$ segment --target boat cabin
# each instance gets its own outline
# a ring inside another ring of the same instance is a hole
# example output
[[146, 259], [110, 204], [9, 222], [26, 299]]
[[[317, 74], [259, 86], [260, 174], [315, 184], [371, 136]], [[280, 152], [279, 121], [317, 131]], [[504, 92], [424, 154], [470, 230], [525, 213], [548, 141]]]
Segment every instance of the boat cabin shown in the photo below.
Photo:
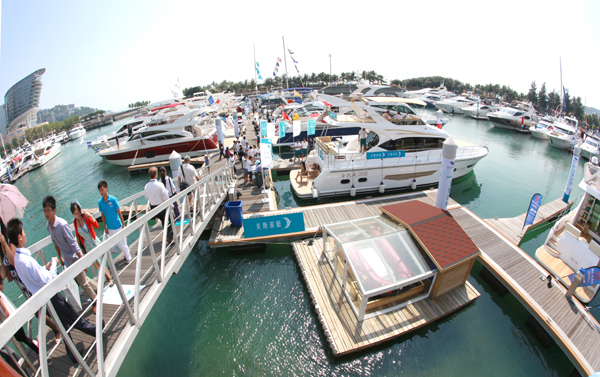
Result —
[[382, 215], [347, 222], [325, 225], [322, 240], [323, 244], [319, 267], [331, 269], [335, 277], [333, 284], [338, 284], [348, 301], [356, 318], [360, 321], [391, 311], [427, 298], [431, 299], [465, 284], [479, 250], [449, 212], [419, 201], [412, 201], [381, 207]]

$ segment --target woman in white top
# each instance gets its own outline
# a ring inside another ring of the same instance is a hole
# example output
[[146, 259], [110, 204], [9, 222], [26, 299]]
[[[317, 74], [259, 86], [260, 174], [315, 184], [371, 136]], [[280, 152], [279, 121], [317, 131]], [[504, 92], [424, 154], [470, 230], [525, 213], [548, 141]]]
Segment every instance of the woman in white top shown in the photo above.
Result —
[[302, 155], [301, 146], [301, 144], [299, 140], [297, 140], [294, 145], [294, 162], [296, 162], [296, 159], [300, 160]]
[[305, 139], [304, 138], [301, 144], [302, 152], [302, 157], [305, 158], [307, 157], [308, 151], [308, 143]]

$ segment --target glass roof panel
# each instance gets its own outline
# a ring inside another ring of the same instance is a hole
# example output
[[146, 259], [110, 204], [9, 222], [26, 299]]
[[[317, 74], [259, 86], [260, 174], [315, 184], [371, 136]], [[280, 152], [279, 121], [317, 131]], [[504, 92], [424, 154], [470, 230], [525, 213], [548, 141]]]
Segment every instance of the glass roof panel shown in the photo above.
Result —
[[355, 226], [350, 222], [345, 222], [326, 226], [328, 232], [336, 238], [339, 242], [343, 243], [361, 240], [369, 238], [369, 236], [359, 228]]

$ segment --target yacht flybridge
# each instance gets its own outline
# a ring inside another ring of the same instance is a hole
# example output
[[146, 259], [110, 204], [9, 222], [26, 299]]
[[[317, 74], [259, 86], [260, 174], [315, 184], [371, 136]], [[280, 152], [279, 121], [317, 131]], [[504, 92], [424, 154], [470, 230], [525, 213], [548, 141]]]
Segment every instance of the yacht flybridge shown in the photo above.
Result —
[[[567, 288], [571, 286], [571, 280], [567, 277], [583, 268], [598, 266], [600, 262], [600, 167], [588, 162], [584, 164], [584, 177], [579, 185], [585, 192], [581, 201], [574, 210], [556, 222], [552, 228], [543, 246], [536, 250], [536, 260]], [[581, 302], [588, 303], [593, 299], [599, 288], [600, 284], [577, 288], [574, 294]]]
[[[368, 135], [366, 153], [361, 153], [358, 135], [352, 137], [347, 145], [327, 137], [319, 137], [315, 139], [315, 148], [307, 158], [308, 179], [300, 182], [292, 179], [292, 188], [299, 197], [304, 199], [316, 197], [362, 193], [386, 190], [432, 186], [438, 183], [440, 174], [442, 143], [451, 136], [446, 132], [420, 121], [408, 124], [402, 120], [385, 120], [374, 108], [366, 106], [361, 109], [352, 101], [355, 113], [351, 115], [337, 114], [337, 120], [327, 116], [325, 120], [333, 126], [351, 127], [357, 129], [365, 128]], [[487, 147], [474, 145], [456, 140], [458, 147], [453, 178], [457, 178], [468, 174], [480, 160], [488, 154]]]
[[497, 111], [488, 113], [487, 117], [494, 127], [529, 133], [529, 128], [537, 123], [538, 117], [535, 108], [530, 103], [518, 102], [516, 104], [508, 107], [504, 107]]

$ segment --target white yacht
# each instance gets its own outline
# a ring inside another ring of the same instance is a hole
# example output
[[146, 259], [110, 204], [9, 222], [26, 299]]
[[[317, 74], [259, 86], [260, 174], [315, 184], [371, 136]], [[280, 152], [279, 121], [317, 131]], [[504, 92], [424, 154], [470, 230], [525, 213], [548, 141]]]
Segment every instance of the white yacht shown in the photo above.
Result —
[[598, 157], [600, 154], [600, 140], [596, 138], [588, 135], [585, 139], [584, 143], [580, 145], [581, 151], [581, 156], [589, 160], [594, 156]]
[[504, 107], [497, 111], [488, 113], [487, 117], [494, 127], [498, 128], [524, 132], [529, 133], [529, 128], [537, 123], [538, 117], [535, 108], [530, 103], [518, 102], [517, 103], [508, 107]]
[[462, 109], [470, 106], [475, 105], [478, 99], [474, 97], [459, 96], [452, 98], [445, 98], [441, 101], [434, 102], [434, 104], [443, 109], [453, 114], [461, 114], [463, 113]]
[[540, 119], [536, 125], [530, 126], [529, 130], [532, 136], [536, 138], [543, 139], [548, 139], [548, 134], [553, 130], [553, 126], [555, 119], [551, 116], [545, 116]]
[[81, 137], [86, 134], [86, 129], [80, 124], [79, 123], [76, 127], [70, 130], [69, 135], [70, 140], [74, 140]]
[[550, 144], [552, 146], [560, 149], [573, 150], [574, 145], [577, 141], [577, 129], [578, 123], [577, 119], [569, 117], [565, 117], [562, 119], [558, 120], [554, 123], [552, 131], [548, 133]]
[[44, 165], [53, 158], [59, 154], [61, 150], [61, 146], [60, 142], [56, 142], [47, 140], [37, 145], [34, 151], [35, 159], [30, 162], [29, 169], [32, 170], [38, 168]]
[[499, 110], [496, 106], [478, 102], [476, 104], [462, 108], [463, 115], [476, 119], [488, 119], [486, 114]]
[[[598, 266], [600, 262], [600, 168], [588, 161], [584, 166], [584, 177], [579, 185], [585, 192], [581, 201], [574, 210], [556, 222], [552, 228], [543, 246], [537, 249], [535, 256], [538, 262], [553, 275], [555, 279], [568, 288], [571, 284], [571, 280], [567, 277], [582, 268]], [[600, 285], [592, 285], [575, 289], [574, 297], [587, 304], [594, 298]]]
[[[315, 138], [315, 148], [307, 158], [308, 180], [300, 182], [291, 180], [293, 190], [302, 199], [327, 196], [349, 195], [359, 193], [396, 189], [432, 186], [438, 183], [440, 174], [442, 143], [451, 136], [446, 132], [421, 121], [406, 124], [401, 120], [386, 120], [374, 108], [366, 106], [362, 109], [355, 105], [355, 114], [347, 115], [337, 114], [337, 121], [327, 116], [327, 122], [335, 126], [364, 128], [368, 131], [367, 146], [367, 153], [361, 153], [358, 136], [354, 134], [346, 145], [341, 141], [332, 141], [330, 137]], [[456, 141], [459, 146], [455, 163], [454, 179], [468, 174], [480, 160], [488, 154], [487, 147]]]

